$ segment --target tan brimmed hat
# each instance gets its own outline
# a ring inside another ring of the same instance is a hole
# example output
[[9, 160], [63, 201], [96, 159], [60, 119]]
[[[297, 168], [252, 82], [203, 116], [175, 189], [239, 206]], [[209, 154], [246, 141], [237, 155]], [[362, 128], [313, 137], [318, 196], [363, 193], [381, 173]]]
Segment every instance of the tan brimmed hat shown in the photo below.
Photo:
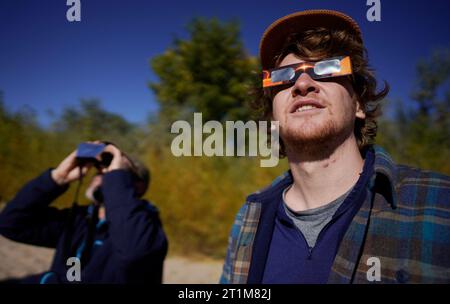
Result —
[[329, 10], [307, 10], [290, 14], [279, 19], [272, 23], [265, 31], [261, 39], [260, 46], [260, 56], [262, 68], [267, 69], [273, 68], [275, 63], [274, 61], [275, 57], [281, 50], [285, 42], [285, 40], [291, 33], [300, 33], [306, 30], [321, 27], [336, 29], [344, 29], [349, 31], [355, 35], [355, 38], [362, 42], [362, 34], [359, 25], [352, 18], [345, 14], [337, 11]]

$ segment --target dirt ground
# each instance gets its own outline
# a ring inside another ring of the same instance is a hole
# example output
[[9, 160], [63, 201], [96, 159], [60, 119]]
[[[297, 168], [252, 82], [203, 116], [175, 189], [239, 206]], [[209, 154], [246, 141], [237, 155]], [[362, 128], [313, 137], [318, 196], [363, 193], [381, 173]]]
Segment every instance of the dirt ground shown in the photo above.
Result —
[[[8, 278], [19, 277], [46, 271], [49, 268], [53, 255], [54, 250], [50, 249], [26, 245], [11, 241], [1, 236], [0, 237], [0, 280]], [[222, 268], [222, 261], [210, 260], [195, 260], [183, 257], [174, 256], [170, 256], [165, 260], [164, 269], [163, 283], [171, 284], [176, 283], [198, 284], [211, 283], [218, 283]]]

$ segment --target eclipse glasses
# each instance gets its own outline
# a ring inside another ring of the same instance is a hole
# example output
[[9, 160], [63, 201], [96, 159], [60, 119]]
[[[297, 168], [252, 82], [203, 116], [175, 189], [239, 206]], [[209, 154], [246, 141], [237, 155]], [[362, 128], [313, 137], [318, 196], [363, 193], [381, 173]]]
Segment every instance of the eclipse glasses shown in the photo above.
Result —
[[271, 87], [293, 83], [296, 81], [301, 74], [306, 73], [314, 80], [341, 76], [352, 75], [352, 69], [350, 56], [342, 56], [338, 57], [329, 58], [314, 62], [302, 62], [284, 66], [268, 70], [263, 70], [263, 88]]

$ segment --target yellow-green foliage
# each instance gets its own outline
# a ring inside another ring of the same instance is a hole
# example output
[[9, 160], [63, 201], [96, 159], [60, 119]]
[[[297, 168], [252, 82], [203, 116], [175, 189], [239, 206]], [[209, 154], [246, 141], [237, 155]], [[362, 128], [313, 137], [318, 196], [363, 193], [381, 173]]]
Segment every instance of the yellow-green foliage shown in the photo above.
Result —
[[[167, 146], [157, 145], [141, 134], [131, 133], [123, 136], [132, 137], [147, 146], [139, 149], [130, 146], [123, 150], [133, 154], [142, 160], [151, 169], [152, 177], [151, 186], [145, 197], [154, 203], [160, 210], [163, 224], [169, 239], [170, 253], [197, 254], [224, 257], [228, 234], [236, 212], [244, 202], [247, 195], [265, 186], [286, 169], [286, 162], [281, 162], [276, 168], [260, 168], [258, 158], [232, 157], [213, 158], [205, 157], [174, 157]], [[57, 166], [59, 162], [73, 150], [81, 139], [70, 129], [57, 132], [41, 128], [32, 121], [32, 117], [24, 118], [3, 112], [0, 118], [0, 161], [2, 165], [0, 171], [0, 195], [3, 202], [9, 201], [24, 184], [48, 168]], [[67, 192], [55, 201], [54, 205], [60, 208], [69, 207], [73, 199], [75, 188], [75, 183]], [[104, 135], [115, 142], [124, 142], [124, 138], [111, 138], [110, 134]], [[87, 199], [80, 194], [79, 204], [88, 204]], [[81, 191], [82, 194], [90, 177], [87, 176]], [[80, 124], [76, 129], [84, 129]], [[128, 139], [132, 143], [133, 138]]]
[[382, 146], [387, 148], [391, 155], [397, 162], [414, 166], [423, 169], [435, 171], [450, 175], [450, 128], [444, 128], [439, 125], [428, 123], [428, 120], [424, 120], [419, 117], [414, 121], [409, 122], [405, 127], [398, 123], [386, 121], [381, 124], [377, 137], [377, 143]]
[[[244, 202], [247, 195], [267, 185], [287, 168], [286, 161], [282, 161], [276, 168], [260, 168], [258, 158], [234, 157], [174, 157], [167, 145], [167, 140], [159, 140], [168, 134], [160, 130], [160, 138], [155, 138], [155, 133], [124, 133], [120, 136], [105, 134], [106, 137], [118, 142], [123, 142], [125, 152], [132, 152], [151, 168], [152, 176], [151, 186], [145, 197], [153, 202], [159, 208], [164, 227], [168, 235], [170, 244], [170, 253], [201, 254], [217, 257], [224, 257], [228, 234], [237, 211]], [[6, 113], [0, 108], [0, 196], [4, 202], [9, 201], [25, 182], [34, 177], [47, 168], [56, 166], [65, 156], [73, 150], [81, 139], [70, 129], [57, 132], [41, 128], [30, 118]], [[411, 136], [403, 136], [403, 141], [390, 136], [392, 128], [399, 128], [394, 124], [382, 123], [378, 141], [393, 155], [396, 161], [450, 174], [450, 169], [448, 159], [450, 148], [447, 141], [440, 139], [441, 130], [429, 127], [425, 133], [419, 133], [426, 128], [409, 125]], [[73, 184], [68, 192], [54, 203], [59, 207], [67, 207], [71, 204], [75, 188]], [[80, 204], [86, 204], [87, 200], [81, 195]], [[140, 142], [139, 148], [131, 143]], [[126, 144], [124, 137], [132, 144]], [[82, 129], [81, 125], [76, 129]]]
[[223, 257], [226, 247], [228, 234], [235, 215], [239, 208], [244, 202], [247, 195], [267, 185], [287, 167], [285, 162], [281, 162], [277, 168], [260, 168], [258, 158], [219, 158], [197, 157], [174, 157], [168, 148], [156, 153], [150, 150], [146, 155], [146, 161], [152, 169], [153, 180], [147, 196], [159, 207], [165, 228], [171, 241], [171, 250], [188, 254], [198, 253]]

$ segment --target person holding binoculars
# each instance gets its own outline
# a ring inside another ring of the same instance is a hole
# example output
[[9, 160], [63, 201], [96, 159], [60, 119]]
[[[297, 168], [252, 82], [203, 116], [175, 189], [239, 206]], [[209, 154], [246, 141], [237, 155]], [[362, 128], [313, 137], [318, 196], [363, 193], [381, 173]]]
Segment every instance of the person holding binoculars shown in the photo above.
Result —
[[[168, 243], [156, 207], [142, 199], [149, 185], [149, 171], [140, 162], [131, 160], [113, 144], [97, 141], [80, 144], [77, 150], [68, 155], [56, 168], [47, 170], [39, 176], [26, 184], [0, 214], [0, 234], [14, 241], [56, 249], [52, 264], [49, 271], [19, 279], [12, 279], [2, 283], [54, 284], [61, 283], [162, 283], [163, 262], [167, 253]], [[73, 206], [62, 210], [49, 206], [51, 202], [64, 193], [72, 182], [79, 181]], [[88, 206], [79, 206], [76, 201], [82, 178], [94, 167], [98, 170], [86, 189], [85, 195], [92, 203]], [[78, 267], [69, 267], [78, 263]]]

